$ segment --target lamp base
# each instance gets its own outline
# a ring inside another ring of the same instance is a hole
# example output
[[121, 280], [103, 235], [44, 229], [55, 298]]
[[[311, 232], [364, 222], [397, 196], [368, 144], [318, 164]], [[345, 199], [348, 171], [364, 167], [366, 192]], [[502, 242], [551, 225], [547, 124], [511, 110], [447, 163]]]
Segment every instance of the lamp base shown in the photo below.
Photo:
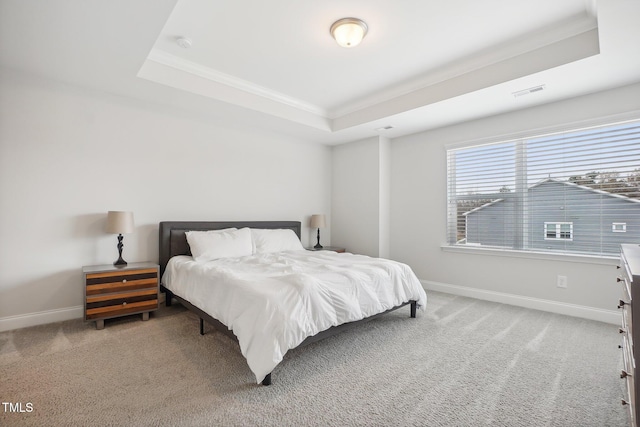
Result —
[[127, 262], [122, 258], [123, 242], [122, 244], [123, 238], [122, 234], [119, 234], [117, 240], [118, 238], [118, 243], [117, 247], [119, 255], [119, 257], [113, 264], [114, 266], [118, 268], [122, 268], [126, 266]]
[[314, 247], [314, 249], [323, 249], [323, 246], [318, 243], [318, 245], [317, 243]]
[[121, 257], [112, 264], [116, 267], [122, 268], [127, 266], [129, 264]]

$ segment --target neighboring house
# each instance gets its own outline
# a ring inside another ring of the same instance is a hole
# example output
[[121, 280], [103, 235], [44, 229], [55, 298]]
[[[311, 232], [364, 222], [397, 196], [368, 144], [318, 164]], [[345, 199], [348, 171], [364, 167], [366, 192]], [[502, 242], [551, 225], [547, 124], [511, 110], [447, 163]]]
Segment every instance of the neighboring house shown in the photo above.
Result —
[[[640, 200], [634, 199], [572, 183], [548, 178], [530, 187], [524, 199], [520, 198], [514, 193], [505, 193], [504, 198], [498, 199], [465, 213], [466, 233], [466, 244], [517, 248], [555, 250], [569, 250], [581, 252], [601, 252], [617, 254], [621, 243], [640, 243]], [[517, 241], [520, 229], [527, 230], [521, 242]], [[517, 210], [521, 210], [523, 215], [516, 215]]]

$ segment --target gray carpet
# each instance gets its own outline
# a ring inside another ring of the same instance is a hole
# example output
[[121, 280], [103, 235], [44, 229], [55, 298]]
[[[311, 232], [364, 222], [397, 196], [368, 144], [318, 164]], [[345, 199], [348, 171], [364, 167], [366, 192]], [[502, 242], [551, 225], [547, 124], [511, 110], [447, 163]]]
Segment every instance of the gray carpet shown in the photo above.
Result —
[[617, 326], [440, 293], [430, 292], [427, 313], [419, 312], [417, 320], [408, 318], [408, 307], [340, 335], [289, 353], [273, 374], [273, 386], [258, 386], [235, 342], [217, 332], [199, 336], [197, 318], [179, 306], [159, 309], [147, 323], [136, 316], [107, 321], [104, 330], [95, 330], [94, 325], [77, 320], [0, 333], [0, 399], [4, 402], [32, 402], [33, 413], [5, 413], [0, 406], [0, 425], [95, 426], [119, 425], [216, 426], [286, 425], [357, 426], [625, 426], [629, 419], [619, 400], [623, 394], [623, 381], [619, 379], [621, 359]]

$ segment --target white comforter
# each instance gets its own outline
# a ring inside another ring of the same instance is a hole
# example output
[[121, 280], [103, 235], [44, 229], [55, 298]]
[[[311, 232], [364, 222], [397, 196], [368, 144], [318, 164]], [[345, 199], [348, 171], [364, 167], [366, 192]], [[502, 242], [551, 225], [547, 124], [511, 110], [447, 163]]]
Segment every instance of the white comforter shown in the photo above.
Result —
[[407, 265], [393, 261], [346, 253], [340, 254], [328, 251], [290, 251], [198, 262], [187, 256], [172, 257], [162, 278], [165, 287], [225, 324], [238, 338], [241, 350], [259, 384], [283, 358], [287, 351], [297, 346], [306, 338], [336, 325], [358, 320], [380, 313], [410, 300], [416, 300], [422, 310], [426, 304], [426, 295], [418, 279]]

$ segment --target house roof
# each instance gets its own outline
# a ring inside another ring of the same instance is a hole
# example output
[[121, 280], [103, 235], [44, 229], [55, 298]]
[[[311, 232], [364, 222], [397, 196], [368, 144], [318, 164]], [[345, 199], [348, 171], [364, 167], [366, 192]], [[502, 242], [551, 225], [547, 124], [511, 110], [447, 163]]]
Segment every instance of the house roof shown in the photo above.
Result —
[[464, 216], [466, 216], [472, 213], [490, 206], [496, 204], [496, 203], [504, 201], [504, 199], [498, 199], [493, 201], [492, 201], [480, 206], [473, 209], [462, 214]]
[[608, 196], [635, 203], [640, 203], [639, 199], [630, 198], [626, 196], [597, 189], [592, 188], [588, 186], [581, 185], [567, 181], [562, 181], [557, 179], [551, 178], [546, 178], [536, 183], [529, 187], [529, 191], [533, 188], [549, 182], [558, 183], [573, 187], [578, 188], [599, 194]]
[[[595, 193], [597, 194], [611, 197], [634, 203], [640, 203], [640, 200], [609, 192], [577, 184], [567, 181], [563, 181], [552, 178], [546, 178], [530, 186], [528, 190], [538, 187], [544, 184], [553, 183], [565, 185], [570, 187], [577, 188]], [[464, 213], [463, 216], [465, 216], [478, 211], [505, 200], [501, 198], [485, 204]]]
[[[402, 0], [396, 2], [255, 0], [240, 1], [152, 0], [88, 2], [84, 0], [53, 0], [42, 2], [3, 0], [0, 4], [0, 67], [21, 76], [34, 76], [102, 93], [124, 96], [183, 110], [194, 116], [227, 123], [259, 127], [326, 144], [336, 144], [379, 135], [393, 138], [398, 136], [628, 85], [640, 82], [640, 55], [636, 54], [640, 36], [640, 1], [613, 0], [588, 0], [548, 0], [425, 2]], [[364, 19], [370, 28], [362, 44], [350, 50], [339, 47], [328, 33], [332, 22], [349, 15]], [[176, 43], [179, 36], [191, 38], [192, 46], [186, 50]]]

